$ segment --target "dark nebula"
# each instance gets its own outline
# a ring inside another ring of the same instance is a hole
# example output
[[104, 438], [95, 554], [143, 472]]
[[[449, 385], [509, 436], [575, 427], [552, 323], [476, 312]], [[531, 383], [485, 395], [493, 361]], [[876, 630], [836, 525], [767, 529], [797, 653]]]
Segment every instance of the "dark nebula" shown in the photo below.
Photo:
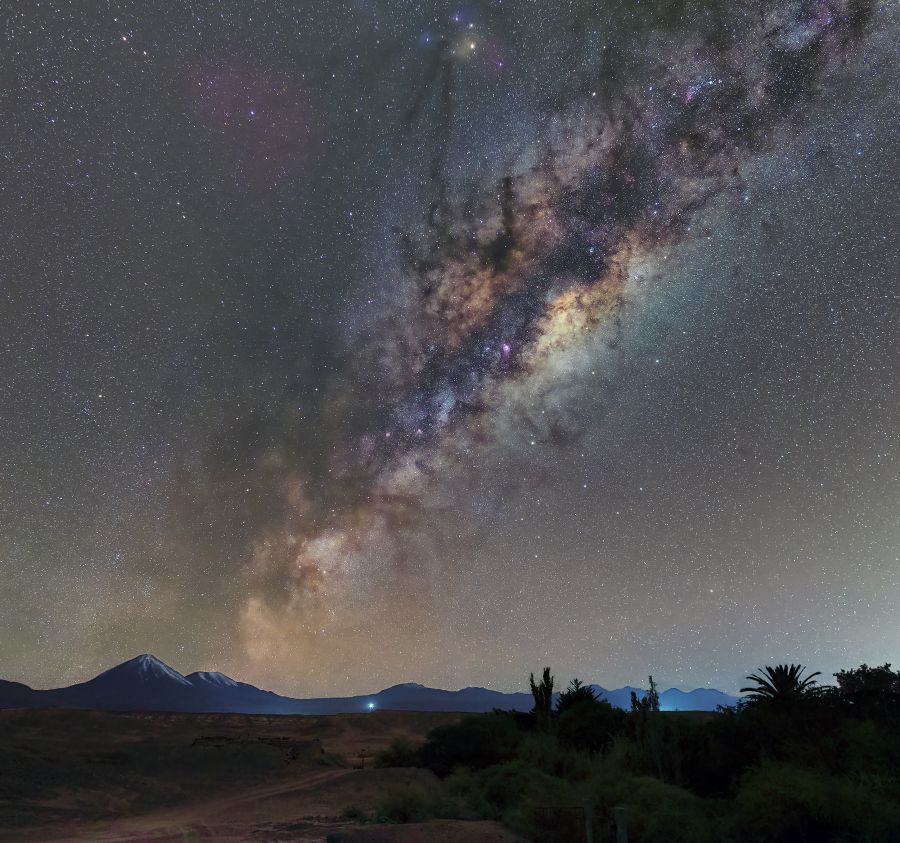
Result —
[[14, 131], [3, 165], [5, 400], [0, 554], [11, 586], [1, 600], [6, 678], [55, 684], [147, 650], [184, 669], [216, 668], [293, 693], [352, 692], [402, 680], [511, 687], [542, 663], [610, 685], [633, 683], [650, 671], [672, 684], [735, 686], [745, 671], [764, 659], [801, 660], [823, 670], [888, 659], [900, 641], [890, 614], [900, 590], [897, 229], [897, 8], [858, 0], [752, 3], [485, 4], [464, 8], [361, 1], [298, 11], [205, 3], [164, 16], [139, 6], [78, 16], [51, 5], [9, 17], [4, 111]]

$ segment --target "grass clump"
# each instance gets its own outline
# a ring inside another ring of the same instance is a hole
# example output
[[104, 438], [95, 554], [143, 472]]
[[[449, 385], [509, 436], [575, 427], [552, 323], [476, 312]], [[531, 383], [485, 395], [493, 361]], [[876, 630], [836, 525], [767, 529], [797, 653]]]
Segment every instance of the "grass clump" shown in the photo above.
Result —
[[406, 737], [397, 737], [391, 743], [388, 748], [377, 754], [375, 758], [375, 766], [383, 768], [398, 767], [415, 767], [420, 765], [420, 750]]
[[434, 799], [422, 789], [414, 786], [398, 786], [388, 790], [379, 801], [377, 807], [376, 814], [378, 822], [405, 823], [423, 822], [435, 816], [435, 808]]

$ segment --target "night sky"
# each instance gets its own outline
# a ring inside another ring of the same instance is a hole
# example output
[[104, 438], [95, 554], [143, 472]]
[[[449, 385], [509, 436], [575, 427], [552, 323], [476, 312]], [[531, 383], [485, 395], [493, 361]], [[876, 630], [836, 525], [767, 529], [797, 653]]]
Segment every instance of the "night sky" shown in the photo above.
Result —
[[182, 670], [215, 669], [291, 695], [368, 692], [399, 681], [518, 690], [542, 666], [614, 688], [653, 675], [665, 686], [735, 688], [759, 664], [796, 660], [822, 671], [900, 659], [900, 215], [899, 6], [855, 0], [792, 2], [489, 1], [459, 5], [395, 0], [125, 2], [14, 3], [3, 12], [0, 184], [0, 677], [46, 687], [80, 680], [144, 651]]

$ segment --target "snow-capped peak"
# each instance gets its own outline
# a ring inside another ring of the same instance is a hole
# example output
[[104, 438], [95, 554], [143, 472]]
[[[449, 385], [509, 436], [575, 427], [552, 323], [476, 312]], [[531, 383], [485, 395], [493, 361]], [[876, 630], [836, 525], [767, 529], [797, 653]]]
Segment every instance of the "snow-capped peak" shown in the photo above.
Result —
[[234, 680], [221, 672], [215, 671], [198, 671], [187, 676], [188, 680], [192, 682], [199, 681], [219, 687], [237, 687], [238, 683]]
[[189, 681], [181, 674], [151, 654], [142, 654], [112, 669], [118, 671], [123, 668], [130, 669], [142, 680], [149, 681], [164, 679], [176, 682], [183, 685], [190, 685]]

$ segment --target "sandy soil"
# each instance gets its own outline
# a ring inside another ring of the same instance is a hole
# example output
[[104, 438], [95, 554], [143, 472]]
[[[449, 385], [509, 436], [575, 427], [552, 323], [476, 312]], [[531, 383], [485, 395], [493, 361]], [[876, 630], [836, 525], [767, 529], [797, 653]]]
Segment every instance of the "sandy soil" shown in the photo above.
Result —
[[205, 840], [358, 843], [514, 843], [519, 839], [493, 823], [450, 821], [403, 825], [354, 825], [341, 816], [350, 807], [373, 813], [386, 792], [407, 786], [434, 793], [442, 786], [430, 771], [410, 768], [372, 769], [372, 758], [398, 736], [419, 742], [432, 727], [458, 718], [456, 714], [391, 712], [325, 717], [255, 717], [251, 716], [43, 711], [1, 711], [0, 716], [0, 840], [25, 843], [75, 841], [126, 843]]
[[184, 803], [179, 806], [134, 816], [83, 824], [70, 823], [53, 835], [54, 829], [44, 828], [28, 839], [54, 841], [89, 840], [99, 843], [136, 843], [140, 841], [211, 840], [324, 841], [329, 833], [348, 828], [349, 824], [340, 815], [351, 804], [367, 809], [374, 805], [381, 793], [391, 786], [414, 785], [423, 789], [437, 787], [437, 781], [428, 771], [412, 769], [359, 769], [333, 768], [297, 772], [266, 783]]
[[279, 781], [184, 804], [176, 808], [94, 823], [69, 823], [65, 827], [32, 829], [23, 836], [13, 836], [8, 839], [46, 843], [70, 843], [74, 841], [95, 841], [99, 843], [163, 843], [199, 840], [228, 841], [290, 841], [296, 843], [465, 843], [521, 843], [522, 839], [493, 823], [438, 820], [432, 822], [401, 825], [385, 824], [357, 826], [344, 820], [340, 814], [350, 803], [367, 809], [387, 787], [413, 785], [425, 790], [437, 787], [438, 783], [428, 771], [412, 769], [332, 769], [304, 773]]
[[419, 823], [397, 826], [371, 826], [332, 833], [327, 839], [329, 843], [527, 843], [523, 839], [492, 822], [470, 822], [439, 820], [428, 823]]

